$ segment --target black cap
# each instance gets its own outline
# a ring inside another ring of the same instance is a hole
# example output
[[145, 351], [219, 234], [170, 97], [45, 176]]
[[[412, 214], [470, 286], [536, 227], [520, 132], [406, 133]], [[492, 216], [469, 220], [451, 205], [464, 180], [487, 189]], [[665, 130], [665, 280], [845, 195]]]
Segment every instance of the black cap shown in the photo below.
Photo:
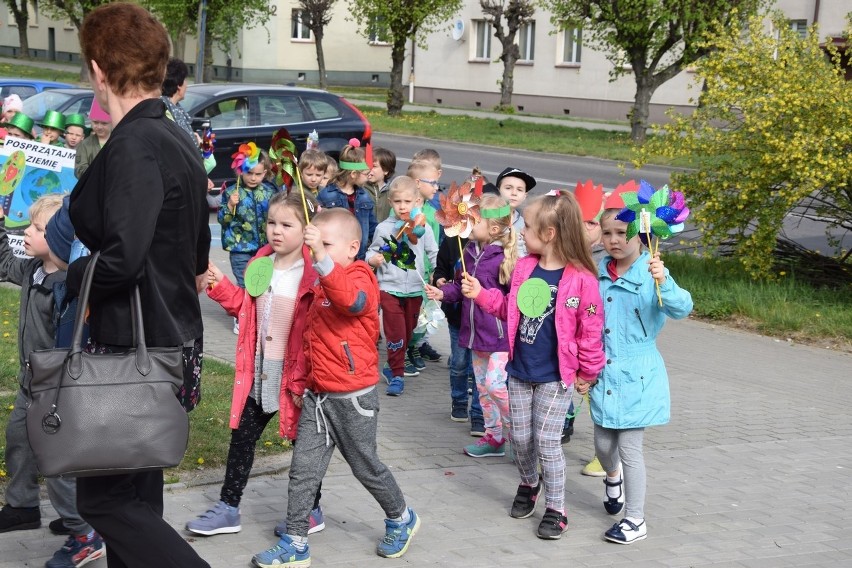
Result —
[[537, 184], [535, 178], [523, 171], [517, 168], [512, 167], [508, 167], [499, 174], [496, 180], [495, 185], [499, 188], [502, 180], [506, 177], [515, 177], [521, 179], [525, 182], [527, 193]]

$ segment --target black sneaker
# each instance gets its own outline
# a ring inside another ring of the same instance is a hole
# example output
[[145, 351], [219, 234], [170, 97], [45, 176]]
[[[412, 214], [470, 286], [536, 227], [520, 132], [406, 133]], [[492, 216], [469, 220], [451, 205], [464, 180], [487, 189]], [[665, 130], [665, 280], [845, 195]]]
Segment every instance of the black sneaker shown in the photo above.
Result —
[[562, 514], [552, 509], [548, 508], [543, 516], [538, 528], [537, 536], [542, 539], [556, 540], [560, 538], [567, 528], [567, 518]]
[[542, 485], [541, 479], [535, 487], [528, 486], [523, 484], [519, 486], [510, 511], [510, 516], [517, 519], [524, 519], [529, 517], [534, 513], [536, 506], [538, 497], [541, 491]]
[[483, 437], [485, 434], [484, 420], [480, 419], [478, 420], [472, 420], [471, 423], [470, 435], [473, 437]]
[[561, 438], [561, 444], [565, 444], [569, 442], [574, 432], [574, 417], [565, 422], [563, 428]]
[[412, 345], [408, 347], [407, 352], [407, 361], [419, 371], [425, 369], [426, 365], [417, 347]]
[[32, 507], [20, 508], [12, 507], [7, 504], [3, 506], [0, 512], [0, 533], [22, 530], [38, 529], [41, 526], [40, 511], [39, 507]]
[[64, 523], [63, 518], [57, 518], [49, 523], [48, 527], [51, 532], [56, 535], [69, 535], [73, 533]]
[[468, 410], [466, 406], [461, 406], [453, 405], [451, 412], [451, 420], [455, 422], [467, 422], [469, 418]]
[[439, 362], [442, 357], [428, 342], [425, 342], [418, 347], [420, 356], [426, 361], [431, 362]]

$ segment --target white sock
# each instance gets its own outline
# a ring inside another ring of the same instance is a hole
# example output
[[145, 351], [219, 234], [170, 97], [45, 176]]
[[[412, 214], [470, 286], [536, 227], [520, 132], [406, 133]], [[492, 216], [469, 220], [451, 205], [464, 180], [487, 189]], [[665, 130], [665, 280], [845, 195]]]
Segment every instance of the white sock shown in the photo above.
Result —
[[395, 522], [407, 524], [411, 521], [411, 516], [410, 511], [407, 506], [404, 511], [400, 517], [389, 519]]
[[304, 552], [306, 549], [308, 544], [307, 537], [301, 537], [288, 534], [293, 544], [295, 549], [299, 552]]
[[[608, 498], [616, 498], [620, 497], [622, 489], [622, 485], [612, 486], [606, 484], [606, 493]], [[621, 481], [621, 476], [611, 477], [607, 474], [606, 481], [609, 483], [616, 483]]]
[[643, 517], [642, 519], [631, 517], [625, 517], [625, 519], [631, 522], [638, 527], [644, 522], [644, 521]]

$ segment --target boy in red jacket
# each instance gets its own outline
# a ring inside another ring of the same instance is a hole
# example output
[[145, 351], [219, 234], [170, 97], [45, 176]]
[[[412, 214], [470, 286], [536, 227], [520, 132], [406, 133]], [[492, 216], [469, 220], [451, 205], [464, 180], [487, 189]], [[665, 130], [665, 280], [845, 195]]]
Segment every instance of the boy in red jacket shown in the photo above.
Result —
[[406, 506], [404, 497], [394, 477], [377, 455], [376, 442], [378, 403], [378, 353], [376, 345], [379, 332], [378, 308], [379, 292], [376, 279], [366, 262], [354, 260], [360, 248], [361, 229], [357, 220], [348, 210], [331, 208], [321, 211], [305, 229], [305, 244], [311, 249], [319, 279], [307, 320], [304, 341], [308, 364], [308, 378], [298, 430], [299, 443], [294, 447], [288, 491], [287, 531], [274, 547], [255, 555], [252, 560], [255, 566], [281, 568], [310, 566], [310, 555], [307, 539], [313, 497], [326, 471], [334, 450], [337, 446], [356, 477], [374, 497], [387, 515], [385, 536], [378, 542], [377, 555], [394, 558], [404, 555], [421, 522], [414, 511]]

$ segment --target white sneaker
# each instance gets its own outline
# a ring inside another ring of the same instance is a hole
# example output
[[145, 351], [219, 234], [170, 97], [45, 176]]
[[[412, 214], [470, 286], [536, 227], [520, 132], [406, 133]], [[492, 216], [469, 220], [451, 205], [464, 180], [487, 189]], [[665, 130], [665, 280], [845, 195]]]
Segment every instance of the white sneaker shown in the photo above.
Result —
[[237, 318], [234, 318], [233, 331], [234, 334], [237, 335], [239, 334], [239, 322]]
[[647, 528], [644, 519], [637, 524], [625, 518], [604, 533], [604, 538], [608, 541], [620, 544], [631, 544], [634, 542], [647, 538]]

